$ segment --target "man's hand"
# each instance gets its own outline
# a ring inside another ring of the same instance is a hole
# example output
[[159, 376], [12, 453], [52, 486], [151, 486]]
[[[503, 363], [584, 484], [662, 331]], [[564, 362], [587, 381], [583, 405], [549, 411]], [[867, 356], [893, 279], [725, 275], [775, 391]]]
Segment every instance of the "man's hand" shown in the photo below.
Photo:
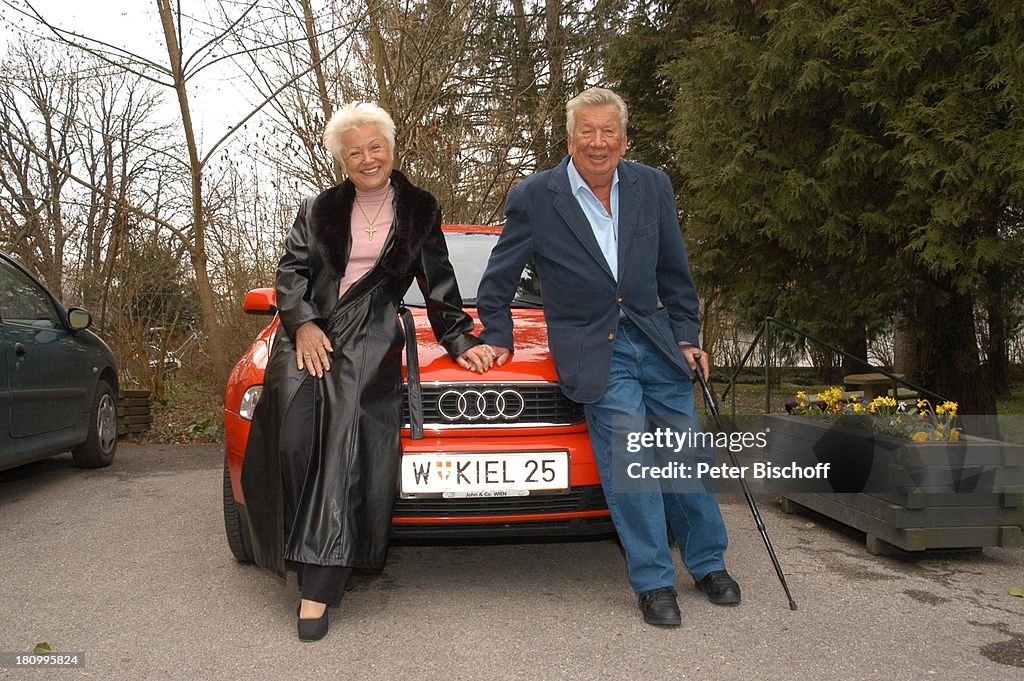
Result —
[[695, 371], [698, 361], [700, 364], [704, 378], [710, 380], [710, 369], [708, 357], [699, 347], [690, 345], [691, 346], [681, 346], [680, 350], [691, 371]]
[[494, 361], [494, 357], [491, 347], [485, 344], [481, 344], [473, 347], [461, 354], [457, 359], [457, 363], [464, 368], [481, 374], [490, 369]]
[[319, 378], [323, 377], [324, 373], [330, 370], [330, 355], [333, 349], [327, 337], [318, 325], [313, 320], [303, 324], [297, 329], [295, 341], [296, 351], [296, 361], [297, 367], [300, 371], [305, 370], [312, 376]]
[[506, 363], [512, 354], [510, 349], [500, 347], [490, 346], [493, 355], [495, 364], [500, 367]]

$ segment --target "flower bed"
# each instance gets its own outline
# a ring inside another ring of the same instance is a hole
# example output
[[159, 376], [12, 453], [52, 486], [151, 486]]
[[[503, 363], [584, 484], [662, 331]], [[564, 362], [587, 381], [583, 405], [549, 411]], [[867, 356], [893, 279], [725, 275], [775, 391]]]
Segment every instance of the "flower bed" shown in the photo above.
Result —
[[[814, 418], [797, 414], [766, 416], [767, 438], [766, 458], [776, 463], [793, 461], [803, 466], [830, 463], [829, 480], [807, 482], [779, 490], [785, 511], [793, 512], [806, 507], [864, 532], [869, 553], [880, 553], [892, 550], [919, 551], [928, 549], [994, 546], [1018, 546], [1024, 544], [1024, 447], [960, 434], [951, 418], [923, 428], [920, 411], [891, 418], [897, 411], [854, 420], [837, 418], [848, 407], [851, 415], [861, 417], [849, 403], [830, 416], [824, 411]], [[908, 436], [899, 438], [887, 433], [895, 428]]]
[[803, 391], [796, 393], [796, 399], [787, 403], [786, 410], [790, 413], [907, 439], [917, 442], [938, 441], [955, 441], [959, 440], [960, 430], [955, 426], [958, 407], [957, 403], [948, 401], [933, 407], [928, 400], [920, 399], [911, 407], [893, 397], [879, 396], [865, 403], [854, 394], [846, 393], [839, 387], [830, 387], [815, 398], [809, 398]]

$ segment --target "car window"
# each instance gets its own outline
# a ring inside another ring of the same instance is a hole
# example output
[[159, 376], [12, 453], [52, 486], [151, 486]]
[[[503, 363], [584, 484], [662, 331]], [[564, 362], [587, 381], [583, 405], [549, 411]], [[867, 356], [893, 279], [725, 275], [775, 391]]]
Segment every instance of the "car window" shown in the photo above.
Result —
[[[498, 238], [498, 234], [481, 234], [457, 232], [446, 232], [445, 236], [449, 252], [449, 258], [454, 268], [461, 296], [467, 306], [474, 306], [477, 297], [479, 285], [490, 254]], [[523, 271], [513, 304], [514, 307], [539, 307], [541, 302], [540, 282], [532, 262], [527, 264]], [[404, 298], [405, 304], [412, 306], [424, 306], [424, 300], [418, 285], [414, 281]]]
[[27, 325], [42, 328], [57, 328], [60, 323], [60, 318], [51, 299], [41, 287], [7, 262], [0, 260], [0, 320], [6, 323]]

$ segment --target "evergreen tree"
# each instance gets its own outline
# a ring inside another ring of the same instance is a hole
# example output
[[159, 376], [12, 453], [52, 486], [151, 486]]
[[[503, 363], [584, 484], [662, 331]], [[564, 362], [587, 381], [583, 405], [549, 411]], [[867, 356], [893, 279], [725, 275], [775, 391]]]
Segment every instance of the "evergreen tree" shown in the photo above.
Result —
[[[701, 281], [723, 287], [736, 309], [751, 319], [773, 314], [855, 351], [897, 311], [908, 317], [917, 333], [921, 381], [930, 389], [961, 402], [961, 414], [995, 414], [993, 381], [979, 360], [974, 311], [985, 305], [989, 325], [1008, 309], [991, 303], [1021, 292], [1005, 289], [1022, 264], [1019, 208], [1024, 202], [1024, 121], [1022, 114], [1024, 11], [1015, 2], [922, 0], [712, 0], [702, 3], [664, 3], [652, 17], [662, 28], [659, 55], [645, 67], [671, 83], [668, 119], [677, 159], [685, 223]], [[636, 49], [628, 37], [617, 44], [616, 75], [624, 84], [641, 79]], [[975, 430], [992, 434], [992, 419]]]

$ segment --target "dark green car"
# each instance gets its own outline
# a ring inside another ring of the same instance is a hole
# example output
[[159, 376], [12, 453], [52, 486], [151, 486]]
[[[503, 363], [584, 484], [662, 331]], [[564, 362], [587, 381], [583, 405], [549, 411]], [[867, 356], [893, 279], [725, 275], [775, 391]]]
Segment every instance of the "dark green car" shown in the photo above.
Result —
[[76, 466], [92, 468], [110, 465], [117, 449], [117, 407], [118, 385], [115, 359], [108, 346], [90, 330], [91, 316], [82, 308], [65, 309], [47, 289], [23, 267], [6, 254], [0, 253], [0, 471], [71, 449]]

